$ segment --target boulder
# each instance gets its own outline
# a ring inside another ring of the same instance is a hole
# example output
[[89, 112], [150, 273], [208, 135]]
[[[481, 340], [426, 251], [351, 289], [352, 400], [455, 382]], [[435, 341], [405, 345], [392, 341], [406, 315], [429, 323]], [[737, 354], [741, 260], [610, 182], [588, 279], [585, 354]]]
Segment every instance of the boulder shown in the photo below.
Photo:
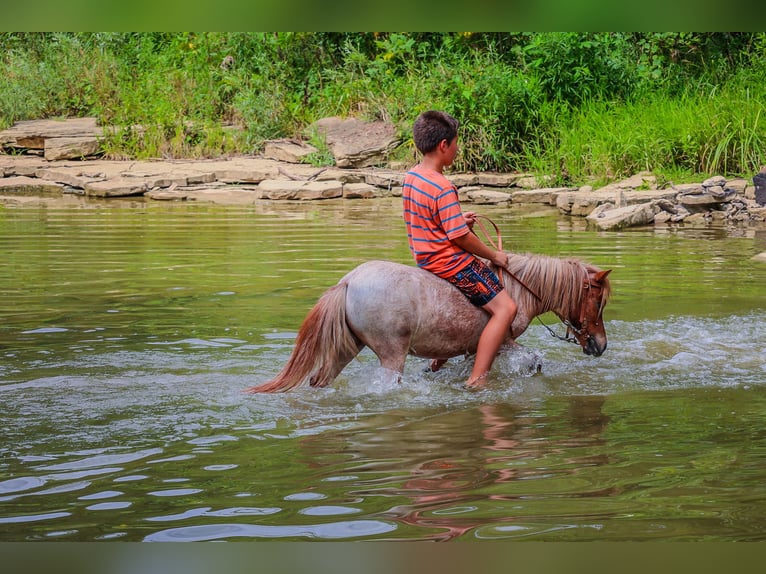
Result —
[[324, 138], [334, 157], [337, 166], [343, 168], [355, 168], [379, 165], [385, 162], [389, 153], [398, 146], [400, 142], [395, 126], [386, 122], [365, 122], [352, 118], [343, 119], [338, 117], [332, 117], [319, 120], [307, 128], [307, 133], [316, 133]]

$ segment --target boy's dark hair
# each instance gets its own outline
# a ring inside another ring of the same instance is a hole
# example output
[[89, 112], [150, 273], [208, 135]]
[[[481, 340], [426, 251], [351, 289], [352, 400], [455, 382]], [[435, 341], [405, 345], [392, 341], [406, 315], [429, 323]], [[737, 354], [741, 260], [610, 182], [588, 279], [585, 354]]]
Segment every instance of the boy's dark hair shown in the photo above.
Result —
[[455, 118], [445, 112], [440, 111], [430, 110], [419, 115], [415, 121], [413, 127], [413, 137], [416, 147], [422, 154], [426, 154], [434, 150], [442, 140], [446, 139], [449, 143], [456, 137], [459, 124]]

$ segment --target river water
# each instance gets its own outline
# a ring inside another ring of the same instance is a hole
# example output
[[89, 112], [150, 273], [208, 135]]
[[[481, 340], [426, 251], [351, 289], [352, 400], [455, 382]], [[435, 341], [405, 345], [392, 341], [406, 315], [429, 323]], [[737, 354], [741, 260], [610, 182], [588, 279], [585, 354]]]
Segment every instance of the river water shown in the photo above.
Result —
[[[766, 332], [765, 265], [750, 258], [766, 249], [766, 232], [743, 228], [648, 228], [598, 233], [554, 213], [492, 207], [480, 208], [499, 224], [508, 250], [578, 257], [612, 271], [613, 297], [605, 311], [609, 348], [601, 358], [588, 357], [534, 323], [518, 342], [542, 359], [542, 373], [531, 375], [516, 355], [498, 357], [488, 388], [471, 394], [460, 388], [469, 364], [453, 358], [438, 374], [424, 374], [425, 361], [409, 358], [402, 384], [388, 385], [372, 354], [365, 350], [330, 387], [275, 395], [247, 395], [241, 390], [274, 376], [289, 356], [298, 326], [317, 298], [351, 268], [371, 258], [410, 262], [397, 199], [221, 206], [114, 201], [66, 206], [0, 208], [0, 421], [0, 541], [429, 540], [764, 540], [766, 527], [766, 369], [762, 355]], [[543, 318], [558, 332], [554, 317]]]

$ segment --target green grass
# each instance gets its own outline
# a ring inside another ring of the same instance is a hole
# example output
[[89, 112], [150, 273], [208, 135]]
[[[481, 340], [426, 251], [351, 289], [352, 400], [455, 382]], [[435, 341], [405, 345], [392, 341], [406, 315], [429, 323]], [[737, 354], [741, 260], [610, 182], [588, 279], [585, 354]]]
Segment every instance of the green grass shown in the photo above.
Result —
[[[104, 125], [117, 127], [105, 144], [109, 156], [128, 158], [171, 157], [208, 157], [260, 151], [265, 140], [301, 136], [312, 121], [332, 115], [391, 121], [399, 130], [403, 143], [393, 157], [404, 162], [417, 158], [411, 138], [411, 123], [420, 111], [436, 108], [450, 112], [461, 121], [461, 147], [454, 169], [513, 171], [550, 175], [560, 184], [604, 182], [649, 170], [664, 180], [676, 181], [699, 174], [752, 175], [766, 156], [766, 131], [763, 120], [766, 35], [710, 33], [511, 34], [431, 33], [384, 34], [308, 33], [57, 33], [35, 34], [0, 33], [0, 129], [22, 120], [52, 117], [96, 115]], [[328, 150], [315, 140], [321, 151], [308, 160], [319, 165], [332, 161]]]

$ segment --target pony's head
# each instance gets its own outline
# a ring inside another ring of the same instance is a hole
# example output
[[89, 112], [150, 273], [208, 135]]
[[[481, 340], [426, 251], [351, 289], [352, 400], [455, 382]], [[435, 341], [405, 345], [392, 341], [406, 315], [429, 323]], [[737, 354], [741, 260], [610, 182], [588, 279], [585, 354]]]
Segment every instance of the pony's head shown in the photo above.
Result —
[[591, 266], [586, 266], [587, 276], [583, 282], [579, 307], [579, 311], [576, 316], [572, 316], [565, 319], [565, 324], [582, 348], [585, 354], [597, 357], [601, 356], [607, 348], [607, 338], [602, 314], [611, 292], [611, 288], [608, 277], [611, 270], [601, 270]]

